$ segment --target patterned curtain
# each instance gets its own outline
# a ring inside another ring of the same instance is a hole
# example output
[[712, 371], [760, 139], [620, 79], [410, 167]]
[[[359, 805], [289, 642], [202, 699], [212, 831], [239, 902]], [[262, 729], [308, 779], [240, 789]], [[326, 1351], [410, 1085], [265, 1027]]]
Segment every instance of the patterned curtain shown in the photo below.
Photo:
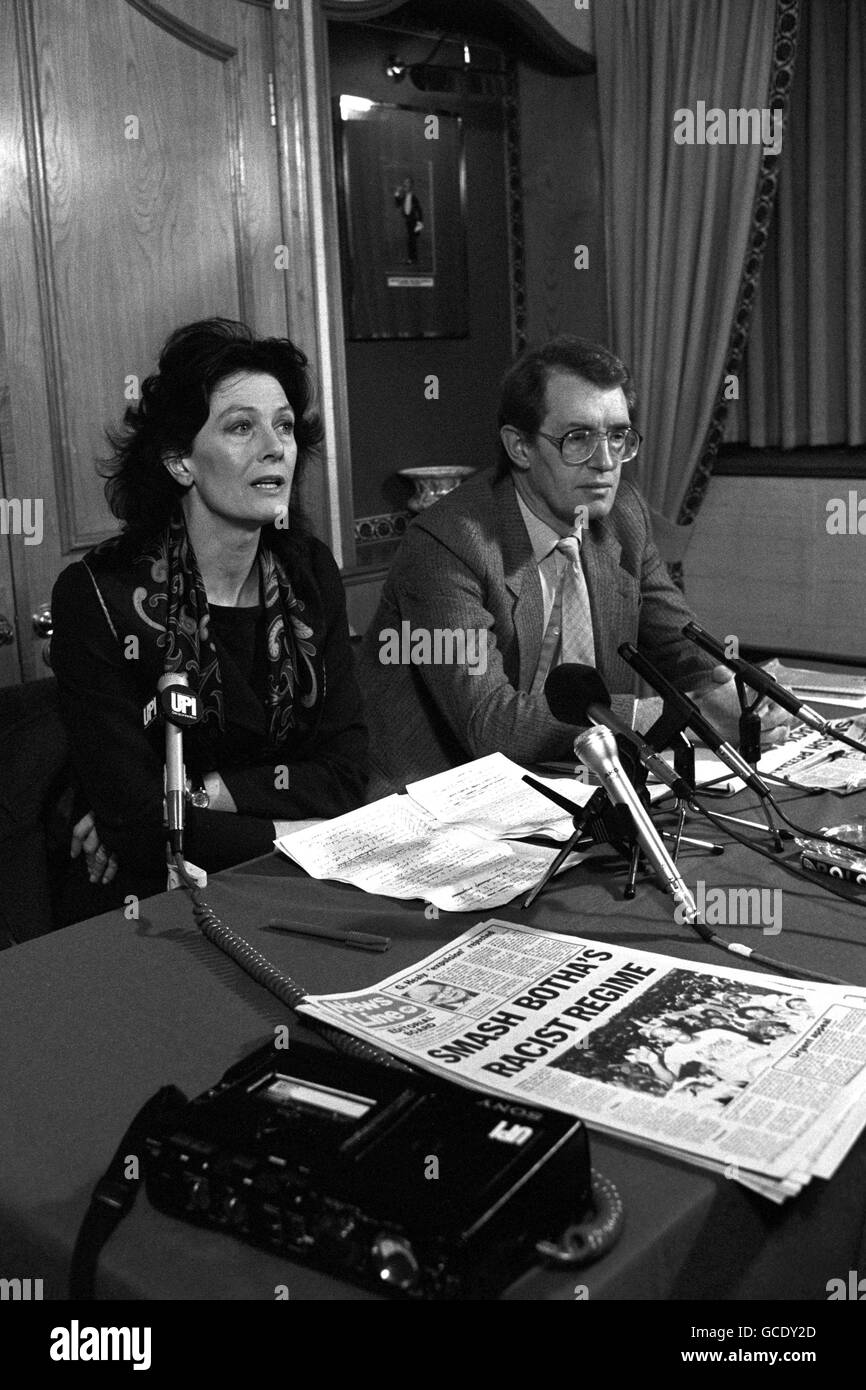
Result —
[[639, 416], [646, 440], [637, 478], [654, 511], [662, 554], [673, 559], [677, 542], [674, 519], [692, 520], [700, 500], [693, 479], [709, 470], [720, 439], [726, 375], [736, 371], [745, 338], [775, 187], [778, 146], [742, 122], [735, 133], [735, 115], [766, 111], [765, 132], [776, 130], [774, 112], [783, 110], [795, 54], [798, 0], [700, 0], [610, 0], [594, 9], [605, 180], [605, 210], [612, 346], [633, 369], [643, 405]]
[[742, 374], [739, 400], [731, 402], [724, 438], [758, 447], [862, 446], [866, 441], [866, 114], [863, 97], [866, 86], [866, 7], [861, 0], [801, 0], [798, 73], [792, 88], [789, 120], [780, 164], [778, 196]]

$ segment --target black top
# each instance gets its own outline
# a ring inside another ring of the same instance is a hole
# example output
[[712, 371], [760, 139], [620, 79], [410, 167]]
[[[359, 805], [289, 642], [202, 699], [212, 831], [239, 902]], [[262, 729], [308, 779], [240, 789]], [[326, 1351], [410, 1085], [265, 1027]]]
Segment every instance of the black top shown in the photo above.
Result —
[[263, 605], [259, 604], [253, 607], [232, 607], [210, 604], [211, 630], [221, 667], [227, 658], [233, 662], [261, 702], [265, 703], [267, 674], [265, 612]]
[[[267, 671], [264, 608], [210, 608], [225, 705], [225, 726], [216, 743], [198, 739], [197, 728], [185, 736], [184, 751], [188, 772], [218, 771], [235, 800], [237, 814], [187, 808], [185, 856], [210, 873], [268, 852], [274, 839], [273, 821], [336, 816], [363, 803], [367, 772], [367, 736], [348, 632], [342, 583], [331, 553], [318, 540], [276, 536], [275, 542], [290, 569], [292, 584], [315, 631], [317, 673], [322, 696], [311, 722], [302, 721], [279, 746], [270, 743], [263, 701]], [[157, 689], [162, 657], [156, 650], [139, 660], [126, 660], [123, 641], [129, 616], [111, 596], [124, 594], [123, 550], [107, 583], [100, 582], [104, 611], [87, 566], [78, 561], [58, 577], [51, 603], [55, 629], [50, 652], [80, 791], [80, 806], [93, 812], [103, 843], [119, 857], [125, 889], [145, 895], [165, 887], [165, 830], [163, 824], [164, 732], [154, 725], [144, 730], [142, 711]]]

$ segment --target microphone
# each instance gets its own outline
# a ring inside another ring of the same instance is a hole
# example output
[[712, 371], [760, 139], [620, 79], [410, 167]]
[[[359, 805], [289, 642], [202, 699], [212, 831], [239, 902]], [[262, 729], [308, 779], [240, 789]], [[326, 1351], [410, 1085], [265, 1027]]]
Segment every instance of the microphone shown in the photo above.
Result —
[[633, 821], [638, 841], [645, 856], [655, 871], [662, 886], [671, 893], [676, 903], [683, 908], [684, 920], [695, 923], [698, 916], [695, 901], [667, 851], [650, 817], [625, 773], [619, 760], [613, 735], [607, 728], [595, 726], [580, 734], [575, 741], [575, 751], [581, 762], [598, 777], [614, 804], [627, 807]]
[[688, 801], [694, 793], [694, 788], [675, 772], [646, 740], [613, 711], [610, 705], [610, 694], [601, 676], [595, 668], [577, 663], [564, 663], [554, 668], [548, 676], [543, 690], [549, 707], [554, 717], [564, 723], [601, 725], [629, 742], [646, 768], [673, 790], [678, 799]]
[[[198, 697], [189, 687], [189, 681], [184, 672], [165, 673], [159, 680], [157, 685], [159, 706], [165, 722], [165, 793], [169, 843], [172, 854], [183, 854], [183, 843], [185, 796], [185, 774], [183, 752], [183, 728], [195, 725], [201, 718]], [[144, 709], [145, 728], [158, 716], [157, 701], [153, 698]]]
[[758, 693], [770, 699], [814, 730], [864, 751], [864, 745], [834, 729], [832, 724], [806, 703], [801, 701], [763, 669], [739, 657], [729, 657], [721, 643], [692, 620], [681, 629], [685, 636], [730, 669]]
[[732, 746], [724, 740], [714, 727], [702, 714], [695, 702], [674, 687], [648, 659], [630, 643], [624, 643], [618, 649], [620, 656], [666, 700], [681, 711], [686, 722], [704, 743], [755, 792], [763, 799], [770, 797], [769, 788]]

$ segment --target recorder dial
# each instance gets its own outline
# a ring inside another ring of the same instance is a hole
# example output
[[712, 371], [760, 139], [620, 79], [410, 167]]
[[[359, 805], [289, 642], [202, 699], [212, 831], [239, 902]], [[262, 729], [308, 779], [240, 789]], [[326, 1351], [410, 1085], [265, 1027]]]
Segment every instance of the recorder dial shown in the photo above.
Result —
[[382, 1232], [375, 1238], [372, 1249], [373, 1264], [383, 1283], [404, 1291], [409, 1291], [417, 1284], [420, 1271], [409, 1240]]

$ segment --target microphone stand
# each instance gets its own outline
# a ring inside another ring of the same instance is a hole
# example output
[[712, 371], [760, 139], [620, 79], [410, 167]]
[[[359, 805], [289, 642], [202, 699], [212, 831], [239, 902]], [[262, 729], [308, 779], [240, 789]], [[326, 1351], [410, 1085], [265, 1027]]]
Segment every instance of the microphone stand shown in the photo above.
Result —
[[[621, 657], [667, 701], [674, 707], [687, 725], [702, 738], [721, 760], [759, 796], [761, 808], [773, 841], [774, 852], [783, 852], [783, 838], [767, 803], [771, 800], [769, 790], [749, 764], [728, 744], [720, 737], [692, 699], [678, 691], [644, 654], [631, 643], [622, 643], [618, 649]], [[719, 818], [733, 821], [737, 819], [719, 814]], [[753, 828], [764, 829], [752, 823], [748, 822]]]
[[[681, 730], [674, 747], [674, 768], [678, 776], [691, 786], [695, 787], [695, 763], [694, 748]], [[674, 803], [677, 816], [676, 829], [673, 836], [673, 845], [672, 858], [677, 862], [688, 805], [687, 801], [678, 795]], [[722, 853], [724, 847], [714, 844], [712, 848], [714, 853]]]
[[[589, 825], [594, 843], [608, 844], [613, 848], [615, 857], [627, 860], [628, 868], [623, 894], [624, 899], [630, 900], [635, 897], [638, 872], [641, 860], [641, 849], [632, 813], [628, 806], [610, 801], [605, 789], [601, 788], [605, 797], [605, 803], [600, 812]], [[595, 859], [592, 863], [599, 868], [608, 868], [609, 856]], [[636, 789], [643, 802], [643, 787], [636, 785]]]
[[756, 709], [762, 697], [759, 692], [749, 703], [744, 680], [739, 671], [735, 676], [735, 685], [741, 711], [739, 721], [739, 753], [752, 767], [757, 768], [761, 753], [761, 721]]
[[[628, 859], [628, 868], [623, 895], [626, 900], [632, 900], [636, 894], [637, 877], [641, 861], [641, 848], [636, 832], [632, 815], [628, 807], [614, 803], [613, 810], [622, 824], [620, 845], [609, 839], [615, 850]], [[639, 800], [649, 814], [651, 805], [647, 787], [647, 770], [629, 747], [619, 749], [620, 757], [626, 775], [633, 784]], [[620, 825], [615, 828], [620, 835]]]
[[[613, 845], [614, 850], [628, 858], [629, 864], [623, 898], [630, 900], [635, 897], [638, 872], [643, 855], [629, 808], [615, 803], [608, 811], [623, 823], [615, 828], [619, 844], [612, 839], [608, 830], [607, 841]], [[677, 825], [674, 831], [659, 830], [660, 838], [672, 842], [671, 857], [676, 864], [681, 843], [718, 854], [724, 853], [724, 847], [716, 843], [685, 837], [682, 833], [689, 802], [677, 795], [675, 802]], [[629, 748], [620, 749], [621, 758], [626, 772], [647, 812], [651, 813], [651, 804], [647, 789], [648, 771]], [[675, 750], [675, 770], [690, 787], [694, 788], [694, 749], [685, 737]], [[654, 742], [655, 751], [661, 751]]]
[[[674, 754], [674, 770], [679, 778], [695, 791], [695, 753], [694, 746], [685, 735], [686, 721], [681, 711], [676, 710], [669, 702], [665, 701], [660, 715], [644, 736], [647, 743], [658, 753], [672, 746]], [[687, 811], [692, 808], [691, 801], [676, 793], [674, 807], [677, 817], [675, 832], [661, 831], [662, 838], [673, 841], [672, 859], [677, 863], [680, 845], [685, 844], [708, 851], [714, 855], [724, 854], [724, 845], [683, 835]]]
[[607, 795], [602, 787], [597, 788], [588, 802], [582, 807], [578, 807], [572, 802], [556, 793], [528, 774], [524, 774], [523, 780], [562, 809], [572, 813], [573, 832], [540, 880], [525, 898], [523, 907], [528, 908], [542, 892], [548, 883], [585, 836], [590, 821], [598, 816], [607, 802]]
[[630, 899], [635, 896], [640, 849], [629, 807], [611, 804], [604, 787], [598, 787], [586, 805], [579, 809], [527, 774], [522, 779], [564, 809], [572, 809], [576, 811], [572, 817], [574, 832], [563, 846], [542, 877], [525, 898], [524, 908], [530, 907], [580, 842], [588, 837], [591, 844], [609, 844], [619, 854], [629, 856], [629, 870], [623, 897]]
[[[740, 755], [748, 759], [752, 766], [756, 766], [760, 756], [760, 718], [753, 712], [761, 697], [760, 692], [750, 707], [746, 704], [745, 690], [741, 678], [738, 674], [735, 679], [742, 712], [740, 722]], [[674, 743], [674, 768], [678, 775], [691, 785], [695, 787], [695, 752], [693, 744], [684, 736], [684, 723], [679, 725], [679, 737]], [[792, 833], [782, 827], [777, 826], [765, 802], [762, 798], [761, 807], [774, 840], [774, 851], [781, 852], [783, 839], [794, 839]], [[686, 811], [690, 809], [701, 815], [699, 807], [677, 798], [676, 805], [678, 815], [676, 847], [680, 842], [679, 835], [685, 820]], [[764, 828], [759, 823], [718, 811], [713, 814], [718, 819], [745, 826], [762, 832]], [[714, 854], [724, 853], [724, 846], [715, 843], [691, 840], [684, 836], [684, 842], [701, 845], [711, 849]], [[652, 742], [651, 735], [665, 717], [664, 713], [647, 735], [647, 740]], [[749, 741], [753, 736], [755, 740], [755, 756], [749, 756]], [[677, 714], [672, 711], [672, 719], [677, 720]], [[672, 858], [677, 859], [676, 848]], [[744, 735], [744, 723], [748, 722]]]
[[[739, 753], [753, 767], [757, 769], [761, 753], [761, 721], [755, 710], [763, 696], [758, 692], [750, 703], [742, 675], [735, 672], [735, 686], [741, 710], [739, 721]], [[776, 824], [766, 800], [761, 799], [761, 808], [773, 839], [775, 852], [782, 852], [784, 838], [794, 838], [788, 832]], [[754, 822], [722, 813], [717, 811], [718, 818], [763, 831], [763, 827]]]
[[[634, 899], [642, 854], [632, 815], [627, 806], [610, 801], [604, 787], [598, 787], [588, 802], [580, 809], [572, 802], [542, 784], [527, 773], [522, 779], [561, 808], [572, 813], [573, 832], [541, 878], [524, 899], [524, 908], [528, 908], [540, 895], [570, 855], [587, 836], [593, 844], [609, 844], [618, 858], [626, 859], [628, 866], [623, 895], [626, 900]], [[677, 798], [678, 826], [676, 832], [661, 831], [662, 838], [674, 841], [673, 857], [676, 862], [680, 842], [718, 854], [723, 853], [724, 847], [715, 843], [683, 837], [681, 833], [688, 802]], [[628, 775], [641, 799], [649, 811], [649, 799], [646, 791], [647, 771], [636, 757], [632, 757], [630, 748], [626, 748], [623, 753]], [[684, 737], [685, 755], [691, 765], [691, 776], [679, 766], [676, 771], [693, 787], [694, 753], [691, 745]], [[594, 862], [607, 866], [610, 857]]]

